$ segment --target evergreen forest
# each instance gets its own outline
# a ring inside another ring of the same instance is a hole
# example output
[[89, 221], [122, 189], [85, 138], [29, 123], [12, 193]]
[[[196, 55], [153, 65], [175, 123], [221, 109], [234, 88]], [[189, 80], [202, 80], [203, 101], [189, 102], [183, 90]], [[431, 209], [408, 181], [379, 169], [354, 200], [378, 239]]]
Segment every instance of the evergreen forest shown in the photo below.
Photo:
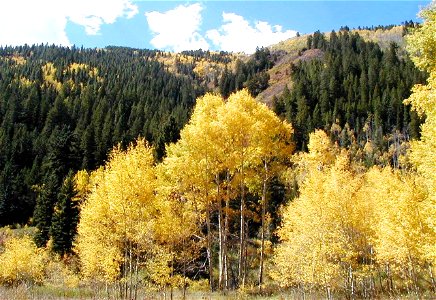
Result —
[[[421, 12], [424, 23], [350, 30], [347, 26], [329, 33], [317, 32], [290, 40], [298, 46], [291, 50], [259, 47], [253, 55], [198, 50], [175, 53], [119, 47], [96, 49], [47, 45], [0, 46], [0, 283], [0, 297], [12, 298], [31, 289], [33, 293], [57, 297], [122, 299], [210, 297], [215, 294], [240, 298], [281, 296], [292, 298], [363, 299], [408, 297], [429, 298], [436, 296], [436, 232], [435, 228], [436, 164], [436, 8], [434, 3]], [[391, 31], [401, 29], [401, 43], [370, 40], [368, 35], [382, 32], [388, 41]], [[276, 79], [279, 68], [285, 75], [281, 87]], [[262, 97], [273, 89], [269, 102]]]

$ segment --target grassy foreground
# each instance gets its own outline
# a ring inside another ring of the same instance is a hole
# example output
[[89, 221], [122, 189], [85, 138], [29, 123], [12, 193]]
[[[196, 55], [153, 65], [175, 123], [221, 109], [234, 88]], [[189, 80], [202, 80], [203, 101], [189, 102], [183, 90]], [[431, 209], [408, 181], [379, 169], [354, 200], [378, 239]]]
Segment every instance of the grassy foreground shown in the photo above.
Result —
[[[136, 299], [159, 299], [163, 300], [170, 299], [191, 299], [195, 300], [200, 299], [220, 300], [229, 299], [256, 299], [260, 300], [265, 299], [275, 300], [290, 299], [324, 299], [323, 295], [316, 292], [303, 294], [298, 290], [275, 291], [269, 290], [261, 294], [258, 292], [257, 288], [248, 289], [245, 291], [235, 290], [237, 291], [220, 292], [200, 291], [187, 289], [185, 293], [185, 297], [183, 297], [183, 291], [175, 288], [172, 292], [169, 288], [164, 291], [151, 291], [139, 290]], [[53, 300], [58, 299], [63, 300], [84, 299], [122, 299], [113, 291], [108, 292], [105, 288], [91, 287], [82, 287], [70, 288], [62, 286], [48, 285], [44, 285], [40, 286], [36, 285], [29, 286], [23, 284], [12, 287], [0, 286], [0, 300]]]
[[[53, 286], [32, 286], [21, 285], [14, 287], [8, 287], [0, 286], [0, 300], [53, 300], [58, 299], [63, 300], [84, 299], [121, 299], [113, 294], [107, 294], [105, 290], [94, 289], [87, 287], [70, 288]], [[136, 299], [160, 299], [164, 300], [168, 299], [191, 299], [195, 300], [200, 299], [220, 300], [229, 299], [256, 299], [260, 300], [265, 299], [276, 300], [293, 299], [304, 300], [326, 299], [325, 295], [314, 292], [310, 294], [307, 293], [303, 295], [300, 290], [293, 290], [279, 291], [275, 292], [270, 295], [263, 295], [250, 292], [232, 291], [225, 294], [219, 292], [197, 291], [193, 291], [187, 290], [184, 298], [182, 290], [174, 290], [171, 296], [171, 291], [169, 290], [158, 292], [151, 292], [139, 291]], [[413, 295], [389, 297], [384, 295], [374, 299], [404, 299], [408, 300], [423, 299], [435, 299], [432, 295], [428, 294], [419, 296]], [[332, 299], [343, 299], [342, 295], [334, 295]]]

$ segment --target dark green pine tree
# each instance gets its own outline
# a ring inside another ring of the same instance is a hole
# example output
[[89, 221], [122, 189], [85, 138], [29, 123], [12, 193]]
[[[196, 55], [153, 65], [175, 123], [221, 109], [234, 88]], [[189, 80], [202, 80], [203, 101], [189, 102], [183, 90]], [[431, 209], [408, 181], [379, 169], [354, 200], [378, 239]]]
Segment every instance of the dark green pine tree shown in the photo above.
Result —
[[35, 242], [38, 247], [45, 247], [49, 239], [50, 230], [52, 219], [53, 212], [53, 208], [55, 201], [57, 197], [58, 187], [58, 181], [57, 176], [54, 172], [50, 172], [46, 177], [43, 184], [40, 189], [37, 196], [33, 219], [33, 223], [37, 229], [35, 236]]
[[74, 199], [77, 193], [75, 187], [74, 173], [70, 172], [65, 179], [58, 195], [57, 202], [54, 209], [50, 231], [50, 234], [53, 242], [52, 246], [52, 250], [56, 253], [62, 256], [71, 252], [73, 240], [76, 233], [79, 216], [79, 207], [77, 201]]

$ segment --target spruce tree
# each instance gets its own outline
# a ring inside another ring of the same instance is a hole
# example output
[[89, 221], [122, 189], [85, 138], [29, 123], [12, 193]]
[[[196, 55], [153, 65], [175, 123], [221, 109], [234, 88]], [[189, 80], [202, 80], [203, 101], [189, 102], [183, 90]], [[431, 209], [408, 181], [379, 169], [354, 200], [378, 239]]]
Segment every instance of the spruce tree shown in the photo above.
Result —
[[56, 195], [58, 190], [58, 182], [56, 174], [52, 171], [45, 179], [43, 184], [40, 188], [36, 201], [36, 204], [34, 212], [33, 222], [36, 228], [38, 229], [35, 235], [35, 242], [38, 247], [45, 247], [49, 239], [49, 236], [53, 212], [53, 207], [56, 199]]
[[76, 233], [79, 214], [79, 208], [76, 201], [74, 199], [77, 193], [75, 187], [75, 182], [73, 173], [69, 172], [64, 181], [57, 198], [57, 203], [54, 208], [50, 232], [51, 237], [53, 241], [52, 250], [56, 253], [60, 254], [61, 256], [71, 251], [73, 240]]

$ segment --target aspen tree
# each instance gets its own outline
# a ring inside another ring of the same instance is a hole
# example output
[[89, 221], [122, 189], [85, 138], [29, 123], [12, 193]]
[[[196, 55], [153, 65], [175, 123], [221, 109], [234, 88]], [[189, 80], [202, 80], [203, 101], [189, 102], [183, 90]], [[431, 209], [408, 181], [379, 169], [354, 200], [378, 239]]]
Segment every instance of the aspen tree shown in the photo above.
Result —
[[213, 255], [212, 250], [212, 239], [211, 214], [214, 204], [217, 200], [217, 185], [215, 181], [215, 176], [219, 171], [219, 163], [222, 159], [220, 157], [222, 153], [218, 147], [221, 136], [216, 123], [218, 110], [224, 103], [221, 97], [211, 94], [208, 94], [198, 99], [189, 123], [183, 128], [180, 134], [181, 138], [176, 144], [172, 144], [167, 147], [167, 156], [163, 162], [170, 174], [170, 178], [179, 184], [180, 191], [193, 202], [198, 204], [198, 208], [204, 212], [207, 230], [206, 246], [210, 288], [214, 289], [214, 284], [212, 260]]
[[300, 196], [284, 208], [282, 226], [277, 233], [282, 241], [275, 251], [274, 261], [277, 267], [271, 274], [282, 286], [300, 285], [304, 288], [313, 288], [325, 289], [327, 296], [331, 297], [334, 290], [340, 289], [339, 281], [348, 289], [350, 297], [356, 297], [356, 275], [360, 270], [359, 261], [365, 258], [369, 235], [363, 221], [366, 212], [357, 200], [355, 196], [362, 184], [361, 176], [351, 171], [347, 151], [338, 152], [331, 144], [326, 134], [320, 130], [310, 134], [309, 153], [299, 155], [295, 159], [303, 176], [300, 185]]
[[262, 288], [264, 271], [266, 228], [266, 219], [268, 203], [267, 194], [267, 185], [273, 176], [279, 176], [284, 170], [286, 166], [285, 161], [288, 160], [295, 146], [291, 143], [291, 136], [293, 132], [292, 126], [285, 121], [281, 122], [276, 115], [263, 104], [259, 104], [254, 112], [254, 118], [255, 120], [253, 132], [253, 142], [256, 154], [251, 166], [255, 171], [249, 180], [248, 189], [255, 189], [255, 192], [261, 195], [261, 224], [260, 235], [261, 243], [260, 247], [259, 268], [258, 283], [260, 291]]
[[227, 167], [239, 186], [240, 208], [240, 237], [238, 263], [238, 282], [241, 287], [244, 287], [246, 278], [246, 254], [247, 226], [245, 217], [246, 213], [246, 182], [250, 164], [252, 164], [255, 154], [255, 148], [253, 140], [255, 129], [254, 125], [255, 121], [254, 117], [258, 104], [255, 99], [250, 96], [247, 90], [244, 90], [230, 95], [225, 105], [218, 114], [220, 123], [224, 132], [225, 137], [231, 142], [231, 147], [227, 154]]
[[177, 143], [166, 146], [168, 155], [164, 160], [161, 167], [169, 183], [167, 187], [167, 195], [172, 195], [179, 199], [186, 198], [189, 203], [204, 213], [207, 233], [206, 244], [211, 289], [215, 286], [213, 275], [213, 241], [211, 222], [212, 213], [217, 213], [218, 229], [218, 289], [229, 289], [229, 260], [228, 256], [230, 200], [240, 200], [239, 224], [238, 284], [243, 287], [245, 283], [247, 264], [247, 245], [246, 196], [248, 190], [263, 197], [261, 264], [259, 272], [263, 274], [263, 265], [265, 230], [266, 190], [269, 179], [278, 171], [280, 162], [292, 152], [293, 148], [290, 142], [292, 131], [290, 124], [281, 121], [264, 105], [256, 101], [245, 89], [231, 95], [226, 103], [218, 96], [207, 94], [199, 99], [189, 122], [182, 130], [180, 139]]
[[[432, 216], [427, 221], [432, 231], [433, 238], [436, 236], [436, 222], [434, 217], [436, 214], [436, 4], [434, 1], [427, 7], [420, 14], [424, 21], [422, 25], [413, 31], [407, 38], [407, 49], [411, 55], [411, 57], [417, 67], [429, 73], [426, 86], [418, 84], [413, 87], [411, 96], [405, 100], [405, 104], [411, 104], [412, 108], [420, 115], [425, 117], [425, 121], [421, 126], [421, 136], [420, 140], [411, 142], [411, 150], [409, 155], [411, 160], [416, 166], [418, 171], [422, 176], [428, 191], [428, 195], [425, 201], [425, 209], [426, 215]], [[432, 284], [433, 291], [436, 292], [436, 283], [434, 278], [434, 274], [436, 266], [436, 250], [433, 243], [426, 251], [429, 272]]]
[[414, 174], [403, 174], [388, 167], [381, 169], [374, 167], [365, 174], [365, 186], [360, 192], [362, 199], [378, 208], [373, 213], [372, 228], [374, 232], [371, 242], [374, 246], [375, 258], [388, 275], [387, 288], [392, 292], [395, 276], [402, 278], [407, 287], [415, 292], [418, 292], [418, 273], [420, 267], [432, 262], [432, 258], [436, 239], [430, 220], [434, 217], [428, 205], [426, 192], [421, 177]]
[[113, 150], [105, 167], [97, 170], [93, 176], [94, 185], [89, 196], [82, 206], [80, 221], [78, 227], [78, 237], [76, 246], [82, 265], [82, 272], [85, 277], [100, 280], [107, 283], [121, 282], [120, 291], [122, 296], [132, 298], [137, 286], [137, 275], [138, 265], [156, 238], [156, 220], [160, 207], [154, 196], [155, 180], [152, 149], [148, 147], [143, 139], [138, 139], [135, 145], [131, 144], [125, 153], [118, 147]]

